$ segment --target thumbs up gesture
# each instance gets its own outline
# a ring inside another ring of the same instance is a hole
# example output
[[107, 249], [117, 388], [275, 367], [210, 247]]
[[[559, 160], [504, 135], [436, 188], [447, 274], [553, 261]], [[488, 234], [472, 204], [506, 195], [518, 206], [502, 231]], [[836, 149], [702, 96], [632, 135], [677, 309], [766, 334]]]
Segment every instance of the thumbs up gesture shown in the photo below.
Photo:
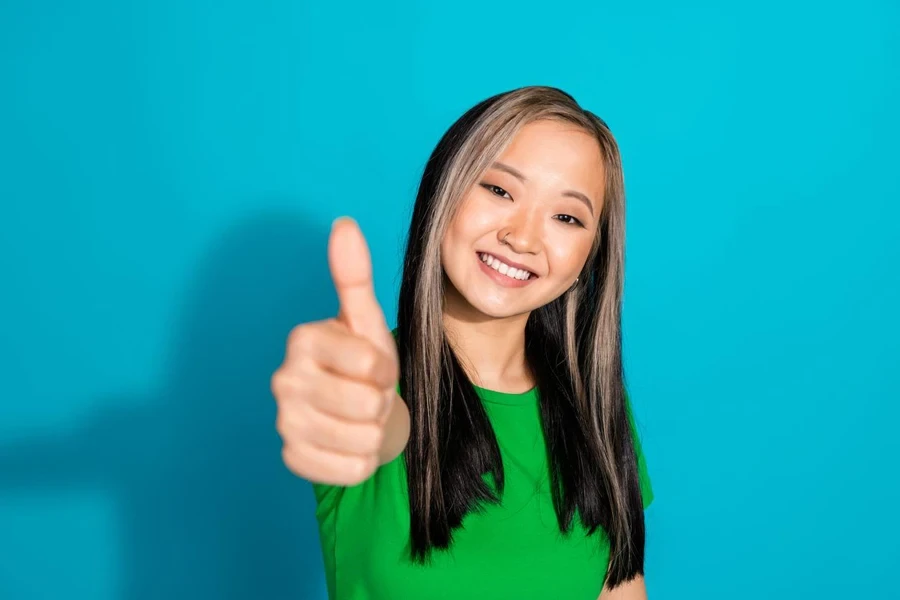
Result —
[[398, 455], [409, 436], [409, 414], [406, 406], [396, 392], [399, 368], [395, 342], [374, 292], [370, 253], [361, 231], [351, 218], [339, 218], [333, 225], [328, 246], [329, 266], [340, 304], [337, 318], [297, 325], [289, 334], [284, 362], [272, 375], [271, 386], [277, 405], [276, 427], [283, 441], [282, 457], [287, 467], [297, 475], [314, 482], [336, 485], [354, 485], [368, 479], [378, 466]]

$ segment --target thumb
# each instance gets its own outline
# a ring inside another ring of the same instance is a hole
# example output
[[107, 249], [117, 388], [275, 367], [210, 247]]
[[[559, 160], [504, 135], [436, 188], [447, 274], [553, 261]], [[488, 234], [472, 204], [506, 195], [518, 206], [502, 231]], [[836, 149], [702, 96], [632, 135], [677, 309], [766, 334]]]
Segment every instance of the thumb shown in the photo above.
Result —
[[368, 247], [364, 237], [356, 222], [347, 216], [334, 220], [329, 240], [328, 250], [329, 266], [338, 297], [340, 309], [338, 319], [354, 333], [368, 340], [396, 359], [396, 348], [382, 309], [375, 295], [371, 259]]

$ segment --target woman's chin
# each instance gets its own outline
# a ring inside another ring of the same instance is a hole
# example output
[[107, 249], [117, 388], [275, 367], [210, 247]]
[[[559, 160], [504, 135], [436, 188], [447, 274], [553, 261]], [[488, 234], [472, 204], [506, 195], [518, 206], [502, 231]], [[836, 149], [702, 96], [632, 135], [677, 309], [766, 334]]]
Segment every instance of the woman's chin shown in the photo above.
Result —
[[495, 294], [473, 293], [472, 289], [462, 293], [455, 287], [447, 288], [449, 304], [445, 302], [445, 310], [450, 310], [462, 317], [464, 313], [470, 318], [478, 319], [479, 316], [492, 319], [503, 319], [529, 313], [534, 309], [530, 305], [526, 306], [520, 301], [511, 303], [509, 294]]
[[487, 317], [494, 319], [501, 319], [513, 317], [523, 314], [530, 313], [532, 309], [527, 307], [517, 306], [512, 305], [508, 302], [501, 303], [501, 302], [486, 301], [478, 299], [474, 299], [474, 301], [470, 301], [472, 308], [477, 312]]

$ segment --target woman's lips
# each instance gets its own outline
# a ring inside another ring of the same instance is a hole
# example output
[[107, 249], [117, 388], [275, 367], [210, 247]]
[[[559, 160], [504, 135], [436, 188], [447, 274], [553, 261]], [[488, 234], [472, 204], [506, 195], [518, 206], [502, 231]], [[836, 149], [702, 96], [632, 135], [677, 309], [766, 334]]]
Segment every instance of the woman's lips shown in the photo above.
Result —
[[523, 280], [512, 278], [502, 274], [486, 264], [481, 258], [480, 253], [475, 252], [475, 257], [481, 270], [489, 277], [497, 283], [505, 287], [515, 288], [519, 288], [527, 286], [538, 278], [534, 274], [530, 275], [529, 279]]

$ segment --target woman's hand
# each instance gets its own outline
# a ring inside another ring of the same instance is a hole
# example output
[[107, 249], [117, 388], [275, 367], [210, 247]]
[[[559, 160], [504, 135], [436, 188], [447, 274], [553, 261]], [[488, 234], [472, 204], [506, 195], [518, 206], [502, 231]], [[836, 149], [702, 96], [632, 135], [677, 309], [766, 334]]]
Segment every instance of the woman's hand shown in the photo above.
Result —
[[282, 457], [287, 467], [294, 473], [313, 482], [337, 485], [355, 485], [369, 478], [378, 466], [396, 457], [405, 445], [409, 434], [409, 415], [406, 406], [396, 392], [399, 370], [396, 345], [374, 292], [370, 255], [364, 238], [356, 223], [349, 219], [338, 219], [333, 226], [328, 247], [329, 264], [340, 304], [338, 318], [298, 325], [289, 334], [284, 362], [272, 376], [271, 387], [277, 403], [276, 427], [283, 441]]

